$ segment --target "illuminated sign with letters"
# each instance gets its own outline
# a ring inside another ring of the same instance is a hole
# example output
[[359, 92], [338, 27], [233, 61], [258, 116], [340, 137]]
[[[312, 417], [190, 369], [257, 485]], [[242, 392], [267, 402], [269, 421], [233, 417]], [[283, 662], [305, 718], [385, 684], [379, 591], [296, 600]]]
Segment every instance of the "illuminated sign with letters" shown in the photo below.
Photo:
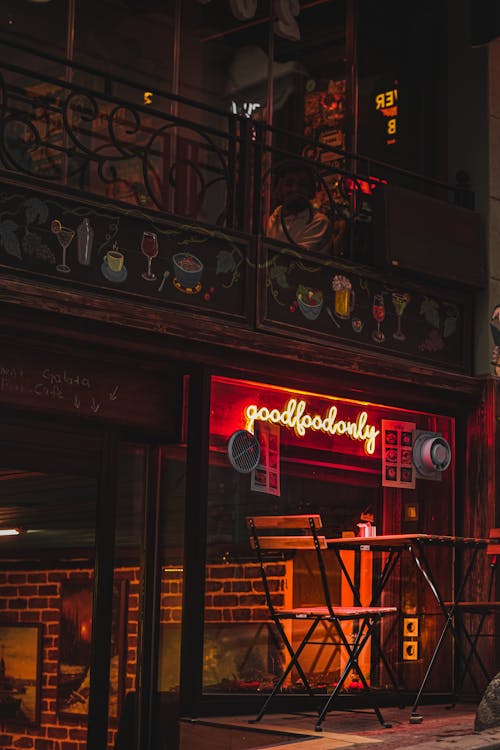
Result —
[[395, 87], [378, 93], [374, 96], [375, 109], [383, 115], [386, 119], [386, 144], [391, 145], [397, 143], [397, 128], [398, 106], [398, 93], [397, 82], [395, 82]]
[[368, 422], [368, 415], [366, 411], [360, 411], [354, 421], [340, 419], [337, 405], [330, 406], [324, 415], [307, 413], [307, 401], [290, 398], [282, 412], [277, 408], [260, 407], [255, 404], [248, 405], [245, 409], [246, 429], [253, 433], [255, 421], [272, 423], [293, 429], [297, 436], [303, 437], [307, 430], [319, 431], [332, 436], [340, 436], [345, 435], [353, 440], [363, 442], [365, 451], [369, 456], [374, 453], [376, 445], [376, 438], [381, 432]]

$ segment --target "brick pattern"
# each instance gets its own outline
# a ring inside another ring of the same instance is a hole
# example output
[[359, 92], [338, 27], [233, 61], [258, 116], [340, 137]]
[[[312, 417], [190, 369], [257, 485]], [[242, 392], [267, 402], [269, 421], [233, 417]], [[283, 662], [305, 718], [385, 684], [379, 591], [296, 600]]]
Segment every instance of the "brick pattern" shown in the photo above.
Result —
[[[92, 570], [64, 570], [9, 572], [0, 573], [0, 623], [42, 623], [42, 650], [40, 726], [32, 727], [6, 722], [0, 723], [0, 749], [7, 750], [86, 750], [86, 717], [72, 717], [70, 723], [57, 713], [57, 691], [61, 606], [61, 586], [66, 581], [91, 581]], [[260, 622], [269, 619], [259, 569], [256, 565], [213, 564], [207, 570], [205, 615], [207, 622]], [[131, 567], [115, 571], [116, 580], [128, 580], [127, 649], [125, 687], [127, 691], [135, 689], [139, 627], [139, 569]], [[162, 624], [180, 624], [182, 616], [182, 569], [165, 569], [162, 574], [160, 619]], [[272, 563], [268, 567], [270, 585], [277, 605], [287, 604], [286, 576], [288, 565]], [[109, 749], [113, 748], [116, 730], [112, 725], [109, 732]]]
[[[207, 569], [205, 604], [205, 618], [207, 622], [260, 622], [270, 620], [259, 567], [253, 564], [210, 564]], [[180, 623], [182, 616], [182, 571], [166, 569], [162, 574], [161, 591], [161, 606], [160, 619], [163, 624]], [[288, 606], [286, 578], [290, 573], [287, 563], [269, 563], [266, 567], [270, 588], [276, 606]]]
[[[40, 725], [33, 727], [6, 721], [0, 723], [0, 749], [5, 750], [86, 750], [86, 717], [72, 717], [70, 723], [57, 714], [57, 686], [59, 662], [59, 649], [61, 606], [61, 584], [66, 581], [91, 581], [91, 570], [60, 570], [38, 571], [0, 572], [0, 620], [1, 624], [16, 623], [42, 624], [42, 637], [41, 641], [42, 659], [40, 695]], [[137, 656], [138, 610], [139, 588], [138, 571], [134, 569], [124, 569], [116, 572], [117, 579], [127, 579], [129, 583], [128, 607], [126, 689], [134, 689]], [[116, 731], [112, 726], [109, 733], [109, 747], [113, 748]]]
[[[269, 620], [269, 613], [266, 602], [259, 566], [252, 564], [237, 565], [227, 564], [209, 565], [207, 572], [205, 604], [205, 617], [207, 622], [260, 622]], [[286, 582], [287, 570], [287, 563], [269, 563], [266, 568], [270, 589], [276, 606], [288, 606]]]

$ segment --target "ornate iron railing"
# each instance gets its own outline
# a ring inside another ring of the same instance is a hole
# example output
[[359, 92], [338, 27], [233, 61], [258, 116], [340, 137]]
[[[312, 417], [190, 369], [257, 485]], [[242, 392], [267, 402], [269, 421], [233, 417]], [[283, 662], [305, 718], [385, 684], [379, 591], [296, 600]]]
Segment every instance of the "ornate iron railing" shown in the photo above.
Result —
[[[283, 163], [292, 160], [308, 168], [316, 178], [317, 201], [336, 224], [362, 229], [371, 223], [374, 196], [381, 185], [390, 182], [473, 207], [468, 185], [450, 186], [333, 148], [319, 140], [315, 141], [157, 89], [144, 92], [144, 87], [118, 77], [112, 78], [90, 67], [28, 48], [7, 37], [0, 37], [0, 163], [3, 168], [77, 188], [84, 192], [104, 196], [252, 234], [264, 233], [268, 215], [274, 204], [273, 179]], [[350, 231], [348, 255], [365, 261], [364, 250], [351, 251], [353, 243], [366, 242], [367, 231]]]
[[[154, 89], [145, 94], [144, 88], [119, 78], [104, 77], [97, 70], [40, 52], [37, 66], [31, 49], [0, 39], [0, 51], [4, 51], [0, 65], [0, 160], [3, 167], [31, 176], [70, 185], [84, 191], [203, 220], [216, 225], [236, 226], [238, 208], [235, 204], [237, 171], [239, 181], [247, 179], [240, 169], [250, 160], [243, 153], [247, 144], [247, 124], [243, 119]], [[13, 50], [22, 64], [13, 63]], [[93, 86], [84, 85], [86, 80], [92, 80]]]

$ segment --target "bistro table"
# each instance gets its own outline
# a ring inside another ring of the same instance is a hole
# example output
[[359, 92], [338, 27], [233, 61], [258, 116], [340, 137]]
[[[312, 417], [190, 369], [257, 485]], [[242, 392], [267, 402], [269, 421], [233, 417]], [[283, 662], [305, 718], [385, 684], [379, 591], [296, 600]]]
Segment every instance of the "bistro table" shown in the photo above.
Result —
[[[432, 654], [412, 707], [410, 723], [419, 723], [424, 719], [417, 711], [422, 695], [446, 634], [450, 630], [458, 652], [463, 662], [467, 665], [454, 624], [454, 617], [458, 605], [462, 600], [464, 591], [477, 559], [478, 552], [487, 547], [488, 539], [420, 533], [399, 534], [334, 538], [327, 540], [328, 548], [334, 551], [343, 574], [353, 594], [355, 604], [361, 605], [359, 588], [354, 582], [341, 556], [341, 551], [350, 550], [360, 554], [364, 551], [375, 551], [388, 553], [379, 575], [374, 582], [371, 605], [379, 604], [381, 595], [403, 553], [408, 552], [428, 585], [444, 617], [444, 625]], [[471, 550], [471, 554], [466, 566], [449, 572], [457, 575], [452, 601], [444, 596], [425, 551], [430, 547], [457, 550]], [[383, 662], [387, 664], [381, 648], [380, 653]]]

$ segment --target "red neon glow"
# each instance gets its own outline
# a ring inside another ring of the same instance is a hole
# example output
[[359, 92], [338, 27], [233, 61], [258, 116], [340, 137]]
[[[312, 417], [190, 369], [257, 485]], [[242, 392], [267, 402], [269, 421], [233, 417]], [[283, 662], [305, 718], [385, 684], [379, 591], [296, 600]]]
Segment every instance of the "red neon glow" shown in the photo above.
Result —
[[[439, 430], [449, 441], [453, 441], [453, 420], [435, 415], [385, 406], [380, 404], [341, 398], [323, 394], [248, 381], [215, 376], [211, 380], [210, 444], [213, 451], [224, 451], [228, 441], [234, 431], [249, 428], [248, 407], [254, 407], [250, 411], [251, 416], [262, 410], [260, 420], [280, 424], [281, 442], [283, 450], [289, 460], [316, 465], [346, 467], [360, 472], [379, 470], [381, 455], [381, 436], [375, 435], [371, 455], [366, 449], [368, 435], [361, 430], [367, 425], [380, 432], [382, 419], [392, 419], [415, 422], [419, 429]], [[311, 418], [301, 425], [304, 429], [297, 429], [293, 419], [297, 411], [287, 409], [292, 401], [305, 403], [301, 416], [308, 414]], [[348, 423], [358, 426], [358, 439], [353, 439], [347, 427]], [[339, 421], [343, 423], [337, 431], [333, 427]], [[367, 418], [359, 421], [364, 412]]]
[[372, 195], [380, 184], [387, 184], [387, 180], [381, 179], [371, 176], [367, 180], [358, 179], [354, 180], [350, 178], [346, 178], [344, 182], [346, 188], [349, 194], [352, 194], [355, 190], [359, 190], [363, 195]]

